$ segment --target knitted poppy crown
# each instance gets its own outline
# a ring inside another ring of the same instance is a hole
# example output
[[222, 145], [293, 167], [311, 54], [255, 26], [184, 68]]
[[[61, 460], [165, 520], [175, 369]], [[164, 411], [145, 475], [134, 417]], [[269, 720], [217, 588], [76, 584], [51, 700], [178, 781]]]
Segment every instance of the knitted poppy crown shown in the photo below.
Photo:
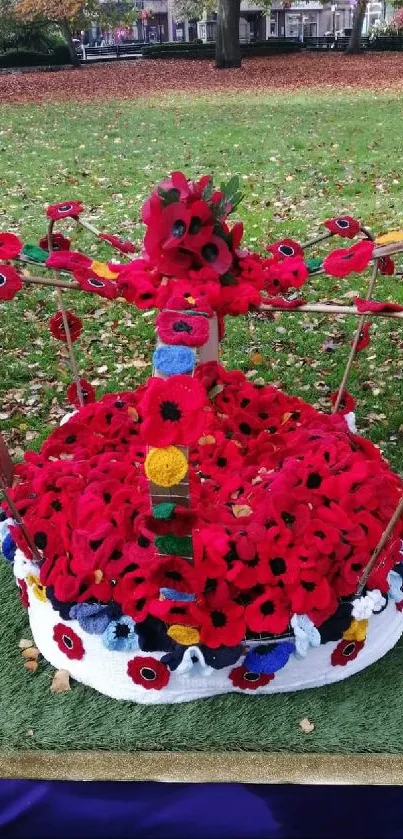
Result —
[[[302, 285], [310, 274], [302, 246], [288, 238], [270, 246], [267, 258], [241, 251], [242, 225], [228, 226], [227, 216], [240, 200], [236, 180], [215, 192], [208, 177], [195, 184], [177, 172], [155, 190], [142, 210], [146, 231], [143, 257], [124, 264], [95, 262], [72, 250], [67, 239], [53, 231], [54, 221], [68, 217], [79, 221], [83, 205], [68, 201], [49, 208], [48, 262], [52, 268], [71, 271], [79, 288], [113, 299], [120, 296], [142, 308], [160, 308], [156, 321], [157, 344], [153, 357], [153, 375], [134, 391], [109, 394], [96, 402], [92, 384], [76, 377], [68, 396], [77, 409], [45, 441], [38, 453], [29, 452], [17, 468], [0, 515], [1, 552], [11, 562], [38, 649], [55, 667], [69, 670], [74, 678], [113, 697], [151, 703], [176, 702], [231, 691], [268, 693], [324, 684], [361, 670], [389, 650], [403, 631], [401, 520], [390, 521], [402, 497], [403, 486], [374, 445], [351, 431], [354, 401], [347, 391], [333, 397], [339, 410], [329, 416], [269, 385], [255, 385], [239, 371], [227, 371], [217, 361], [225, 314], [238, 314]], [[365, 238], [347, 250], [335, 251], [327, 269], [337, 277], [341, 270], [362, 270], [373, 257], [374, 243]], [[49, 323], [53, 337], [71, 346], [83, 330], [81, 320], [62, 307]], [[338, 234], [352, 239], [362, 228], [349, 216], [328, 221], [325, 237]], [[135, 247], [110, 233], [98, 235], [126, 256]], [[15, 254], [17, 237], [0, 236], [0, 246]], [[17, 286], [15, 269], [7, 265], [6, 281]], [[283, 309], [304, 303], [283, 298]]]

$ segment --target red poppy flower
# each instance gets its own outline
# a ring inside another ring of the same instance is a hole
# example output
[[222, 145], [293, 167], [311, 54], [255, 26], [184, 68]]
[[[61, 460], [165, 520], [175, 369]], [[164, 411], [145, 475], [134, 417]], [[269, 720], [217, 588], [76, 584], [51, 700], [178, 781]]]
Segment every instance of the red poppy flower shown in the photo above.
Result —
[[245, 614], [247, 627], [254, 632], [266, 632], [272, 634], [280, 634], [286, 630], [290, 621], [291, 613], [290, 606], [280, 588], [267, 586], [263, 594], [258, 597], [246, 607]]
[[200, 615], [199, 611], [193, 602], [189, 602], [169, 600], [159, 600], [155, 599], [150, 601], [150, 614], [168, 624], [178, 624], [188, 626], [198, 626], [200, 623]]
[[135, 253], [137, 249], [134, 244], [127, 240], [123, 240], [118, 236], [113, 234], [101, 233], [99, 236], [100, 239], [108, 243], [114, 248], [120, 252], [124, 254], [131, 254]]
[[144, 418], [142, 426], [142, 435], [147, 444], [154, 446], [163, 447], [176, 443], [185, 446], [194, 443], [200, 436], [206, 424], [203, 409], [206, 402], [206, 396], [203, 388], [197, 380], [185, 375], [174, 375], [165, 380], [158, 378], [152, 378], [148, 381], [146, 391], [139, 405], [141, 414]]
[[298, 614], [310, 613], [312, 609], [324, 610], [335, 600], [332, 590], [326, 577], [322, 577], [317, 569], [303, 568], [300, 572], [300, 577], [298, 586], [291, 595], [291, 600], [292, 610]]
[[170, 556], [167, 558], [159, 559], [151, 566], [150, 571], [151, 581], [156, 585], [158, 589], [165, 588], [170, 588], [180, 592], [185, 592], [191, 594], [198, 588], [197, 576], [193, 566], [186, 560], [181, 557]]
[[255, 690], [260, 687], [264, 687], [268, 684], [275, 678], [274, 674], [258, 674], [250, 672], [243, 666], [238, 666], [230, 672], [229, 677], [235, 687], [245, 690]]
[[367, 300], [357, 297], [353, 301], [358, 311], [362, 314], [374, 312], [399, 312], [403, 311], [403, 306], [396, 303], [385, 301], [384, 302], [371, 300]]
[[81, 253], [67, 250], [60, 250], [52, 253], [48, 258], [45, 263], [47, 267], [57, 270], [64, 270], [73, 272], [74, 270], [90, 268], [93, 260]]
[[378, 267], [379, 271], [382, 275], [391, 276], [394, 274], [395, 268], [395, 264], [393, 260], [388, 256], [384, 256], [379, 259], [378, 263]]
[[69, 627], [60, 623], [53, 627], [53, 638], [62, 652], [71, 660], [80, 660], [83, 658], [85, 650], [81, 638]]
[[227, 273], [231, 267], [233, 259], [233, 257], [226, 243], [221, 237], [213, 235], [200, 249], [197, 253], [203, 267], [207, 267], [212, 268], [221, 276]]
[[19, 594], [22, 606], [26, 609], [29, 607], [29, 603], [28, 590], [27, 585], [24, 579], [17, 579], [17, 585], [19, 590]]
[[242, 222], [236, 222], [231, 229], [231, 241], [232, 249], [235, 253], [239, 249], [244, 233], [244, 226]]
[[358, 273], [366, 269], [373, 256], [374, 243], [368, 240], [362, 240], [349, 248], [335, 250], [326, 256], [323, 262], [323, 270], [331, 276], [342, 278], [349, 276], [352, 273]]
[[[88, 404], [95, 401], [96, 396], [95, 391], [91, 384], [85, 379], [80, 379], [80, 382], [84, 404]], [[68, 402], [78, 408], [81, 407], [79, 402], [77, 388], [77, 386], [74, 381], [68, 388], [67, 393]]]
[[133, 303], [141, 310], [155, 307], [158, 290], [151, 273], [137, 268], [135, 261], [124, 269], [119, 275], [117, 283], [119, 291], [119, 295], [125, 298], [129, 303]]
[[353, 641], [342, 639], [331, 654], [331, 664], [334, 666], [345, 666], [350, 661], [355, 659], [364, 646], [365, 642], [363, 641]]
[[282, 297], [272, 297], [268, 298], [264, 298], [262, 301], [265, 305], [269, 305], [278, 308], [286, 310], [292, 310], [300, 307], [306, 304], [306, 300], [302, 298], [296, 298], [291, 300], [287, 300]]
[[[57, 251], [66, 251], [70, 250], [71, 244], [70, 239], [66, 237], [60, 232], [52, 233], [52, 252]], [[45, 236], [40, 239], [39, 243], [39, 247], [43, 249], [44, 251], [48, 251], [48, 236]]]
[[340, 217], [335, 217], [324, 222], [325, 227], [334, 235], [338, 235], [346, 238], [353, 239], [360, 231], [361, 227], [360, 222], [349, 216], [344, 216]]
[[234, 646], [240, 643], [244, 639], [246, 630], [245, 619], [245, 611], [243, 607], [232, 601], [229, 596], [223, 597], [221, 593], [206, 596], [201, 610], [202, 614], [202, 621], [200, 633], [201, 643], [212, 649], [215, 649], [221, 646]]
[[76, 201], [68, 201], [62, 202], [53, 205], [49, 205], [46, 212], [47, 217], [52, 220], [56, 221], [67, 218], [77, 218], [83, 212], [84, 208], [80, 202]]
[[[67, 336], [64, 327], [62, 312], [58, 312], [50, 318], [49, 323], [50, 333], [57, 339], [67, 344]], [[66, 311], [66, 315], [72, 342], [75, 342], [81, 334], [83, 326], [81, 319], [73, 314], [71, 311]]]
[[300, 288], [305, 282], [309, 275], [309, 271], [302, 258], [297, 256], [284, 259], [281, 263], [279, 269], [279, 280], [283, 289], [294, 288]]
[[5, 260], [12, 260], [18, 256], [23, 246], [23, 244], [19, 238], [14, 234], [7, 232], [0, 232], [0, 259]]
[[[355, 410], [356, 405], [356, 401], [352, 395], [345, 389], [344, 389], [338, 411], [343, 414], [347, 414]], [[338, 390], [331, 394], [330, 398], [333, 406], [335, 405], [339, 394]]]
[[272, 254], [276, 261], [281, 261], [289, 257], [304, 257], [304, 252], [299, 243], [294, 240], [289, 238], [285, 238], [276, 242], [273, 244], [266, 247], [266, 251]]
[[183, 345], [193, 347], [203, 346], [207, 342], [209, 335], [209, 322], [207, 318], [201, 316], [178, 314], [174, 312], [165, 311], [160, 313], [156, 320], [157, 333], [160, 340], [164, 343], [174, 345]]
[[[362, 327], [360, 334], [359, 340], [355, 351], [359, 352], [363, 350], [370, 345], [370, 329], [373, 323], [369, 322], [365, 322]], [[351, 340], [350, 344], [354, 343]]]
[[148, 690], [152, 689], [156, 690], [160, 690], [168, 684], [170, 676], [170, 671], [166, 665], [154, 658], [149, 656], [146, 657], [138, 656], [128, 662], [127, 671], [129, 676], [135, 684], [139, 685]]
[[0, 301], [9, 300], [13, 299], [18, 292], [22, 289], [22, 280], [20, 276], [14, 268], [8, 265], [4, 265], [0, 264]]
[[101, 297], [112, 300], [117, 298], [118, 294], [118, 287], [116, 283], [110, 280], [100, 278], [91, 270], [83, 267], [82, 269], [74, 270], [74, 278], [79, 284], [82, 290], [91, 293], [97, 294]]

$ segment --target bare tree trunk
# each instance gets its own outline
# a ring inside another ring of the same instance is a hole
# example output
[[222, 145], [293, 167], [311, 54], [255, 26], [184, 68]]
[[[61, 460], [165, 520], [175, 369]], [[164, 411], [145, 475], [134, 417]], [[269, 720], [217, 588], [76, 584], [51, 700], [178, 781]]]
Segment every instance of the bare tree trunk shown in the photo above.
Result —
[[367, 6], [367, 0], [358, 0], [355, 10], [352, 30], [348, 46], [346, 52], [348, 54], [356, 54], [360, 53], [361, 47], [360, 41], [361, 37], [363, 24]]
[[241, 0], [219, 0], [218, 5], [217, 35], [216, 48], [216, 67], [219, 69], [241, 67], [241, 52], [239, 38], [239, 29], [240, 7]]
[[79, 67], [80, 63], [75, 46], [73, 41], [73, 37], [71, 29], [68, 21], [65, 18], [60, 24], [61, 30], [65, 38], [71, 60], [73, 66]]

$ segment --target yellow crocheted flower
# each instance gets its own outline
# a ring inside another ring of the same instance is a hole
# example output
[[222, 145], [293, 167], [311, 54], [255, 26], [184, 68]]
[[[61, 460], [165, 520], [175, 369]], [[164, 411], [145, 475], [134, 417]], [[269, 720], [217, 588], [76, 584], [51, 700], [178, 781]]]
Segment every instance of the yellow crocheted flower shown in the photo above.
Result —
[[145, 465], [145, 472], [149, 480], [158, 486], [165, 487], [171, 487], [180, 483], [186, 475], [188, 470], [188, 463], [184, 454], [176, 446], [169, 446], [161, 448], [154, 448], [150, 450], [146, 458]]
[[383, 245], [392, 244], [400, 242], [403, 242], [403, 229], [398, 230], [390, 231], [388, 233], [381, 235], [376, 238], [376, 244]]
[[32, 587], [32, 591], [34, 595], [39, 601], [43, 603], [47, 602], [46, 587], [41, 584], [39, 577], [32, 574], [28, 574], [26, 580], [28, 586]]
[[368, 623], [368, 619], [358, 620], [353, 619], [348, 629], [343, 633], [343, 637], [345, 640], [363, 642], [361, 641], [365, 641], [367, 632]]
[[95, 260], [91, 265], [91, 270], [100, 278], [108, 280], [114, 280], [118, 277], [118, 273], [112, 272], [106, 264]]
[[197, 645], [200, 641], [200, 635], [198, 630], [194, 628], [180, 625], [171, 625], [167, 632], [168, 636], [179, 644], [185, 646], [190, 646]]

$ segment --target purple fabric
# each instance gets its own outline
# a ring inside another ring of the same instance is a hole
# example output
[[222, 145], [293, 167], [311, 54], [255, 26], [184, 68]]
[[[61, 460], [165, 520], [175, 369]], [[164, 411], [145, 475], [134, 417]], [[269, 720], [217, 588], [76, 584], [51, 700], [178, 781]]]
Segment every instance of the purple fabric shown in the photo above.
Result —
[[344, 839], [403, 839], [403, 793], [398, 787], [320, 787], [213, 784], [104, 783], [42, 782], [2, 780], [0, 784], [0, 836], [5, 839]]

